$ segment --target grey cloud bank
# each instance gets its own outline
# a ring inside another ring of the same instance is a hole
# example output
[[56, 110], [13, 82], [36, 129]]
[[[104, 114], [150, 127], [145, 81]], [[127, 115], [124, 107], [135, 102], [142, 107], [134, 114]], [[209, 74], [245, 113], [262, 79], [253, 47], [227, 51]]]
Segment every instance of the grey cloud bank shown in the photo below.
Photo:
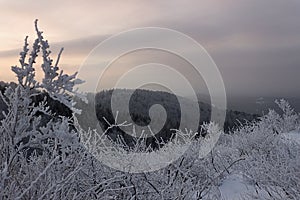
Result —
[[[1, 66], [0, 76], [3, 80], [4, 71], [9, 70], [9, 66], [2, 66], [6, 58], [17, 57], [19, 50], [16, 45], [20, 46], [25, 33], [32, 34], [32, 26], [34, 18], [39, 18], [42, 29], [49, 34], [49, 39], [55, 51], [60, 47], [65, 47], [64, 56], [61, 63], [74, 72], [91, 50], [102, 41], [112, 35], [128, 29], [149, 26], [164, 27], [180, 31], [190, 36], [206, 48], [218, 66], [223, 76], [228, 95], [239, 96], [277, 96], [300, 97], [298, 86], [300, 85], [300, 55], [300, 1], [294, 0], [273, 0], [262, 1], [256, 0], [230, 0], [226, 1], [190, 1], [186, 2], [176, 1], [154, 1], [148, 2], [134, 1], [127, 3], [120, 1], [112, 3], [98, 1], [80, 2], [71, 3], [67, 1], [62, 3], [54, 2], [47, 2], [38, 4], [32, 1], [24, 3], [0, 2], [2, 13], [6, 19], [1, 19], [0, 24], [2, 28], [0, 38], [1, 42], [7, 40], [7, 44], [3, 42], [0, 49]], [[35, 13], [25, 9], [20, 9], [25, 6], [39, 11]], [[8, 41], [16, 39], [9, 34], [14, 35], [19, 38], [15, 43]], [[150, 53], [149, 55], [142, 55], [145, 57], [154, 55]], [[167, 56], [163, 59], [173, 59]], [[166, 61], [172, 65], [172, 60]], [[60, 4], [58, 9], [56, 4]]]

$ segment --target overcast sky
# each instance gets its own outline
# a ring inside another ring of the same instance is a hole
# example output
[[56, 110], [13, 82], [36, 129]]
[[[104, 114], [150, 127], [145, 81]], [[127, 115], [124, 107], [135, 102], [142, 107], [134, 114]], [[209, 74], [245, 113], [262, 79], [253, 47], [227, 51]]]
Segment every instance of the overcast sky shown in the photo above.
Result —
[[52, 45], [54, 53], [57, 53], [59, 47], [66, 47], [61, 62], [62, 68], [69, 72], [76, 71], [84, 59], [95, 46], [110, 36], [130, 29], [151, 26], [169, 28], [179, 31], [193, 38], [207, 50], [219, 68], [224, 80], [226, 90], [229, 95], [274, 96], [280, 96], [299, 97], [300, 75], [300, 0], [227, 0], [163, 1], [159, 0], [155, 1], [62, 1], [8, 1], [0, 0], [0, 80], [9, 81], [15, 80], [14, 75], [10, 70], [10, 66], [18, 63], [18, 54], [23, 44], [23, 40], [26, 35], [34, 39], [34, 30], [33, 23], [35, 19], [39, 18], [39, 25]]

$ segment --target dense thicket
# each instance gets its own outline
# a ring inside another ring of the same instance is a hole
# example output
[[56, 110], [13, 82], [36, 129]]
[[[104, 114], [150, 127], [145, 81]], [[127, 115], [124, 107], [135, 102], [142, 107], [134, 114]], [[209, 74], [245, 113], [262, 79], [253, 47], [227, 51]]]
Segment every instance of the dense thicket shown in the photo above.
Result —
[[[105, 133], [111, 128], [126, 126], [126, 123], [114, 121], [101, 133], [94, 129], [83, 130], [80, 125], [76, 123], [76, 117], [72, 116], [74, 120], [58, 111], [56, 116], [47, 105], [52, 103], [46, 100], [34, 99], [42, 94], [50, 97], [55, 101], [53, 109], [58, 108], [65, 111], [65, 107], [76, 113], [81, 113], [74, 106], [74, 102], [70, 95], [77, 96], [84, 100], [83, 96], [74, 89], [75, 85], [83, 82], [76, 78], [76, 73], [72, 75], [65, 74], [59, 70], [58, 61], [54, 64], [50, 56], [49, 45], [35, 23], [37, 36], [30, 53], [26, 37], [23, 50], [20, 54], [20, 66], [15, 66], [11, 68], [18, 78], [18, 83], [14, 85], [9, 85], [1, 96], [2, 102], [5, 106], [0, 126], [0, 199], [95, 199], [221, 199], [220, 187], [225, 179], [232, 174], [240, 174], [247, 184], [256, 189], [240, 197], [244, 199], [300, 199], [300, 141], [300, 115], [294, 111], [285, 100], [276, 101], [281, 113], [271, 110], [257, 121], [241, 126], [228, 134], [224, 134], [217, 124], [211, 123], [205, 123], [200, 127], [207, 132], [205, 137], [193, 138], [181, 130], [177, 130], [176, 135], [184, 139], [184, 143], [175, 143], [172, 139], [158, 151], [144, 152], [142, 148], [137, 147], [125, 150], [116, 146], [110, 146], [106, 143], [109, 139]], [[184, 145], [188, 145], [187, 151], [175, 161], [169, 163], [164, 167], [155, 170], [141, 171], [134, 173], [130, 170], [132, 166], [149, 165], [169, 149], [168, 153], [178, 151]], [[41, 83], [35, 79], [35, 60], [39, 52], [43, 60], [41, 67], [44, 72]], [[114, 161], [125, 168], [114, 169], [100, 162], [104, 158]], [[43, 149], [40, 153], [34, 152], [28, 157], [24, 152], [29, 148], [36, 148]], [[208, 141], [221, 136], [212, 150]], [[146, 156], [154, 159], [142, 163], [138, 156]], [[42, 117], [39, 113], [56, 119], [42, 122]], [[134, 155], [131, 160], [121, 160], [129, 154]], [[65, 106], [61, 108], [56, 106], [57, 102]], [[29, 138], [26, 143], [21, 141], [25, 137]], [[150, 93], [142, 91], [142, 97]], [[146, 123], [149, 118], [142, 116]], [[60, 51], [57, 61], [62, 56]], [[70, 129], [71, 122], [75, 127]]]

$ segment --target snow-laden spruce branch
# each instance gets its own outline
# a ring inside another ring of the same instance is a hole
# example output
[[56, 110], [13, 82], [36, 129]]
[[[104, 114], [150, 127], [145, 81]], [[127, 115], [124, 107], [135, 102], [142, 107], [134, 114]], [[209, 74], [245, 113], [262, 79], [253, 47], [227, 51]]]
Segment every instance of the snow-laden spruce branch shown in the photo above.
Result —
[[[27, 60], [29, 50], [28, 37], [25, 38], [23, 50], [20, 54], [20, 66], [13, 66], [11, 71], [15, 72], [19, 83], [24, 89], [31, 90], [35, 89], [36, 90], [40, 89], [46, 92], [55, 100], [57, 100], [65, 105], [75, 112], [80, 112], [80, 110], [75, 109], [75, 103], [71, 95], [75, 95], [85, 100], [85, 96], [76, 89], [75, 88], [76, 85], [84, 83], [84, 81], [76, 78], [77, 72], [71, 75], [64, 73], [59, 67], [59, 61], [62, 55], [63, 48], [60, 50], [55, 63], [53, 65], [53, 59], [49, 56], [51, 55], [50, 46], [47, 40], [45, 40], [43, 36], [43, 32], [39, 30], [38, 25], [38, 20], [35, 20], [35, 29], [37, 36], [32, 46], [32, 50]], [[41, 67], [43, 71], [43, 77], [40, 83], [36, 78], [36, 60], [39, 55], [41, 52], [42, 62]]]

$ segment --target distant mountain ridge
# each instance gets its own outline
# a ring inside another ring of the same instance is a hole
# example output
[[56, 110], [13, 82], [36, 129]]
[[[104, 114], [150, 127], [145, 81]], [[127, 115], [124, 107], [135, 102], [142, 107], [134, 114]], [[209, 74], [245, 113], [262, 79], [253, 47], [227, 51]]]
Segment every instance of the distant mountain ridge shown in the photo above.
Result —
[[[149, 112], [150, 107], [156, 104], [160, 104], [164, 109], [166, 113], [166, 121], [160, 131], [157, 127], [155, 134], [156, 138], [152, 137], [147, 138], [147, 145], [153, 145], [154, 148], [159, 146], [156, 140], [158, 138], [162, 140], [158, 142], [165, 142], [169, 140], [174, 132], [172, 129], [178, 129], [179, 127], [181, 115], [180, 110], [180, 106], [177, 98], [179, 98], [188, 108], [193, 109], [190, 105], [193, 102], [187, 98], [181, 97], [176, 97], [175, 95], [167, 92], [146, 90], [139, 89], [135, 90], [123, 89], [117, 89], [111, 90], [102, 91], [96, 94], [95, 103], [96, 114], [102, 128], [102, 130], [106, 130], [111, 123], [112, 125], [115, 121], [114, 115], [115, 115], [111, 109], [111, 99], [113, 94], [116, 99], [122, 100], [121, 102], [125, 100], [127, 95], [131, 93], [129, 105], [117, 106], [122, 110], [118, 110], [118, 122], [128, 121], [127, 122], [132, 120], [134, 124], [141, 126], [147, 126], [153, 119], [155, 124], [159, 124], [163, 114], [158, 112], [154, 115], [159, 117], [150, 119]], [[249, 121], [257, 120], [259, 116], [254, 114], [249, 114], [237, 111], [227, 110], [226, 113], [226, 119], [224, 125], [225, 133]], [[211, 107], [208, 103], [198, 102], [200, 117], [199, 123], [197, 129], [193, 132], [199, 132], [200, 126], [205, 122], [210, 122]], [[113, 140], [117, 140], [120, 135], [126, 143], [134, 145], [134, 138], [124, 132], [131, 131], [132, 131], [132, 127], [128, 127], [126, 131], [124, 131], [119, 128], [112, 129], [107, 133]], [[183, 116], [186, 118], [183, 126], [189, 128], [189, 120], [196, 116]], [[126, 111], [125, 106], [128, 106], [130, 116], [123, 115]], [[147, 132], [147, 127], [141, 131]]]

